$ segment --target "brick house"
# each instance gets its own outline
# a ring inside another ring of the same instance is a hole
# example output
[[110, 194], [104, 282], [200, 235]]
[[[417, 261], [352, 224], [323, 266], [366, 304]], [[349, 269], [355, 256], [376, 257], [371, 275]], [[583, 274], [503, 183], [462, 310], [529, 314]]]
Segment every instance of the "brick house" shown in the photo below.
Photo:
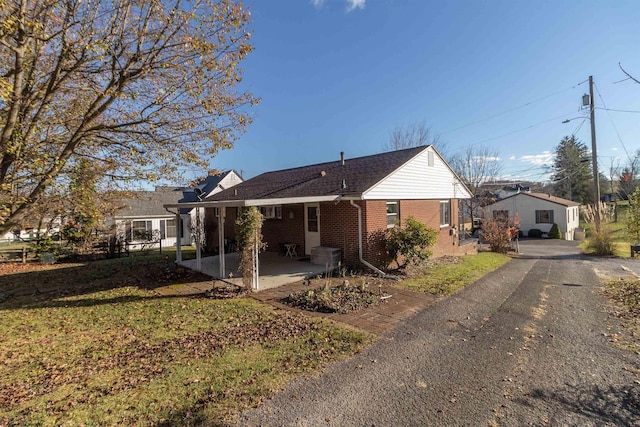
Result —
[[381, 238], [387, 229], [401, 224], [410, 216], [441, 232], [433, 249], [435, 256], [475, 253], [475, 244], [461, 245], [457, 233], [459, 227], [458, 200], [471, 197], [471, 193], [433, 146], [423, 146], [345, 160], [341, 152], [341, 160], [264, 173], [228, 189], [210, 196], [201, 206], [206, 209], [207, 229], [214, 231], [219, 238], [217, 243], [207, 238], [208, 249], [219, 248], [224, 241], [225, 252], [229, 250], [228, 242], [233, 241], [233, 225], [240, 209], [246, 206], [259, 206], [265, 218], [262, 231], [268, 251], [282, 252], [285, 245], [299, 256], [312, 255], [314, 248], [338, 248], [342, 263], [364, 265], [374, 270], [387, 267]]

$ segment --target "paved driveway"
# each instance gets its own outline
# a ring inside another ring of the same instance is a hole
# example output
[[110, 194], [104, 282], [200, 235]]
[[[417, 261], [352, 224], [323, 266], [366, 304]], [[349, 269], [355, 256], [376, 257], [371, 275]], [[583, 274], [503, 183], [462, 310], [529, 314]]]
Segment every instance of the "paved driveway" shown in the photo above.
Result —
[[433, 425], [640, 425], [640, 359], [637, 354], [618, 349], [611, 341], [625, 332], [616, 319], [607, 315], [605, 301], [597, 292], [600, 287], [600, 276], [629, 273], [622, 266], [638, 268], [637, 262], [581, 256], [572, 242], [550, 241], [523, 242], [521, 256], [451, 297], [437, 302], [381, 338], [374, 346], [346, 362], [330, 365], [319, 377], [295, 380], [262, 407], [241, 414], [238, 425], [297, 425], [301, 426], [348, 425], [364, 426]]

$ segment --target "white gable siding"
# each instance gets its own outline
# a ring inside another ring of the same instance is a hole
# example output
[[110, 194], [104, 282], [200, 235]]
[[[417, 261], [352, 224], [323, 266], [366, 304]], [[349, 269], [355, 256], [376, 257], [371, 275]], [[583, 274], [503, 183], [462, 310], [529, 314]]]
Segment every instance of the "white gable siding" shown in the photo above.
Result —
[[204, 198], [207, 198], [226, 189], [234, 186], [243, 182], [242, 178], [241, 178], [232, 170], [220, 181], [216, 187], [209, 192]]
[[[460, 199], [472, 197], [441, 157], [430, 147], [422, 151], [412, 159], [368, 190], [364, 192], [362, 198], [368, 200], [413, 199], [450, 199], [455, 198]], [[429, 166], [429, 152], [433, 157], [433, 166]]]
[[546, 233], [550, 231], [552, 224], [544, 223], [536, 223], [536, 210], [553, 210], [553, 222], [557, 224], [566, 240], [573, 240], [574, 232], [575, 228], [579, 227], [579, 223], [578, 206], [568, 207], [549, 201], [529, 196], [524, 193], [498, 201], [490, 205], [485, 208], [485, 217], [492, 219], [494, 211], [508, 211], [510, 220], [514, 218], [516, 213], [518, 214], [520, 228], [526, 237], [529, 230], [534, 229], [538, 229]]

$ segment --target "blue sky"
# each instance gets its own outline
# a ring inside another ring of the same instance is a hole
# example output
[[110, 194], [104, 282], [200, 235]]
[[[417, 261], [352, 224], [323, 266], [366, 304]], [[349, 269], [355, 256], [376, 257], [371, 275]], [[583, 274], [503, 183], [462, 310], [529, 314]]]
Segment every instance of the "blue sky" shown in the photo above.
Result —
[[[211, 168], [239, 170], [248, 178], [267, 171], [339, 159], [340, 150], [349, 158], [381, 152], [392, 128], [425, 121], [453, 153], [474, 144], [496, 149], [503, 164], [503, 177], [515, 180], [545, 180], [544, 164], [560, 140], [578, 129], [580, 119], [562, 125], [564, 119], [580, 116], [581, 96], [588, 91], [587, 78], [593, 74], [596, 85], [596, 106], [612, 109], [640, 111], [640, 85], [624, 80], [618, 62], [640, 79], [640, 5], [637, 0], [596, 1], [451, 0], [432, 1], [388, 0], [248, 0], [255, 50], [243, 64], [244, 75], [243, 87], [263, 99], [252, 112], [254, 122], [232, 150], [224, 151], [210, 161]], [[596, 110], [596, 123], [600, 170], [606, 172], [612, 160], [625, 162], [625, 150], [631, 153], [640, 148], [640, 114]], [[590, 147], [589, 121], [585, 121], [575, 135]], [[192, 176], [202, 175], [202, 171], [191, 171]]]

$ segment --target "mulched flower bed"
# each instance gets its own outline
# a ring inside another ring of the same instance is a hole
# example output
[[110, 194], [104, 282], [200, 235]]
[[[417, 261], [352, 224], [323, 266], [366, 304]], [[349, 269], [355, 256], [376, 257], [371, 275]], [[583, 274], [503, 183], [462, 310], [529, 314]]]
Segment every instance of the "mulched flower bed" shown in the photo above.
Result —
[[345, 279], [338, 285], [334, 285], [328, 280], [325, 285], [289, 294], [289, 295], [280, 301], [286, 304], [298, 308], [309, 311], [328, 313], [345, 313], [354, 311], [381, 303], [386, 297], [382, 289], [382, 284], [373, 289], [370, 288], [370, 284], [363, 280], [361, 284], [352, 284], [349, 280]]

